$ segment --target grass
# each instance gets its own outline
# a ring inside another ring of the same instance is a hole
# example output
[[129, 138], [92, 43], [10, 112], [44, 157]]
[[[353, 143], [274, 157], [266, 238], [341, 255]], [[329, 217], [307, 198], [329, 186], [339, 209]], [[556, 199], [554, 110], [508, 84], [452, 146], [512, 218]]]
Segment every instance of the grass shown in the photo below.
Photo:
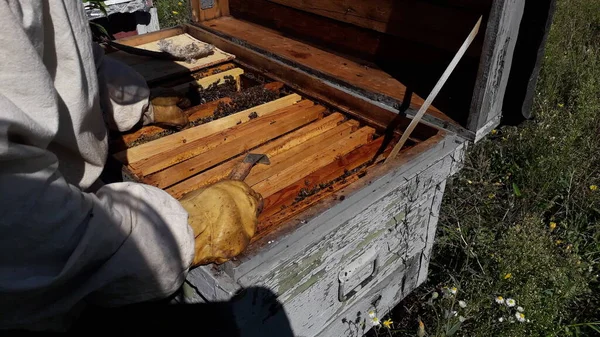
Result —
[[[373, 334], [398, 337], [419, 335], [419, 319], [423, 322], [423, 332], [428, 336], [580, 336], [600, 334], [600, 190], [593, 187], [600, 184], [600, 0], [559, 0], [537, 89], [533, 111], [535, 118], [518, 127], [503, 127], [470, 149], [462, 171], [448, 183], [442, 209], [437, 238], [428, 281], [400, 304], [390, 316], [394, 322], [391, 330], [380, 326]], [[154, 0], [159, 12], [161, 28], [187, 22], [190, 12], [186, 2]], [[511, 308], [495, 303], [496, 296], [515, 299], [517, 305]], [[517, 306], [523, 307], [524, 323], [517, 322]], [[448, 287], [457, 287], [456, 295], [448, 294]], [[459, 299], [467, 302], [464, 309], [459, 304]]]
[[191, 11], [188, 0], [183, 0], [179, 1], [175, 0], [154, 0], [153, 4], [157, 9], [157, 14], [159, 18], [159, 22], [161, 29], [163, 29], [187, 23], [189, 23], [191, 19]]
[[[600, 185], [600, 0], [558, 0], [557, 9], [549, 38], [533, 111], [535, 118], [518, 127], [502, 127], [469, 151], [464, 168], [447, 186], [428, 281], [399, 305], [390, 316], [395, 322], [392, 329], [380, 328], [374, 334], [397, 336], [418, 336], [418, 320], [422, 320], [427, 336], [588, 336], [600, 334], [600, 190], [594, 186]], [[511, 308], [495, 303], [496, 296], [515, 299], [517, 305]], [[517, 321], [516, 306], [523, 306], [524, 324]], [[457, 286], [457, 295], [444, 296], [447, 287]], [[458, 305], [458, 299], [467, 303], [465, 309]]]

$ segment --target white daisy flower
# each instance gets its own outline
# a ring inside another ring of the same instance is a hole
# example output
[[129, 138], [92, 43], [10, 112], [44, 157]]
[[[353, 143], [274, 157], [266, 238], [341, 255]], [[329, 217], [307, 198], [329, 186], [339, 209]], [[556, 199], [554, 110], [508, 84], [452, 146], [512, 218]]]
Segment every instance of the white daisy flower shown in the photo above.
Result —
[[445, 314], [445, 318], [456, 317], [458, 315], [457, 311], [454, 310], [450, 311], [446, 310]]
[[505, 318], [502, 317], [498, 318], [499, 323], [500, 322], [503, 322], [505, 320], [503, 319]]
[[374, 310], [370, 310], [368, 313], [368, 316], [371, 318], [375, 318], [376, 316], [376, 314]]
[[377, 317], [373, 317], [371, 320], [371, 324], [374, 326], [379, 326], [380, 324], [380, 322], [378, 318]]
[[518, 306], [517, 309], [517, 311], [522, 312], [524, 311], [524, 308], [520, 306]]
[[526, 321], [525, 316], [523, 313], [519, 312], [517, 312], [516, 314], [515, 312], [515, 316], [519, 322], [524, 322]]
[[513, 299], [510, 298], [506, 299], [506, 305], [509, 307], [514, 307], [516, 305], [516, 301]]
[[452, 295], [456, 295], [457, 293], [457, 289], [458, 291], [457, 287], [453, 287], [449, 289], [449, 291]]
[[461, 323], [467, 320], [466, 319], [466, 318], [462, 316], [459, 316], [459, 320]]
[[466, 302], [461, 300], [461, 301], [458, 302], [460, 307], [462, 308], [466, 308], [467, 307], [467, 303]]
[[504, 298], [502, 296], [498, 296], [495, 298], [495, 302], [499, 304], [504, 304]]

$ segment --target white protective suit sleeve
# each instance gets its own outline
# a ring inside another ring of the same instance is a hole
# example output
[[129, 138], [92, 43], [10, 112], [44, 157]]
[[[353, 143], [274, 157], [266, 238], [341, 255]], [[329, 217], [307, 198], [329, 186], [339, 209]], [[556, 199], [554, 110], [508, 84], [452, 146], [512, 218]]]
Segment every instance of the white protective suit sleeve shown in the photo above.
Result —
[[100, 99], [100, 104], [109, 128], [121, 132], [129, 131], [141, 121], [144, 126], [153, 123], [153, 110], [151, 104], [149, 103], [150, 91], [144, 78], [132, 68], [121, 62], [109, 57], [105, 57], [103, 48], [94, 42], [93, 47], [94, 57], [98, 75]]
[[187, 221], [188, 214], [177, 201], [161, 190], [147, 185], [131, 183], [107, 184], [94, 194], [83, 192], [99, 177], [107, 157], [107, 133], [100, 109], [98, 83], [89, 28], [81, 2], [72, 0], [32, 1], [0, 0], [0, 88], [0, 191], [2, 198], [0, 205], [0, 329], [12, 328], [63, 330], [82, 306], [89, 302], [110, 306], [163, 298], [174, 292], [184, 281], [194, 255], [194, 237]]

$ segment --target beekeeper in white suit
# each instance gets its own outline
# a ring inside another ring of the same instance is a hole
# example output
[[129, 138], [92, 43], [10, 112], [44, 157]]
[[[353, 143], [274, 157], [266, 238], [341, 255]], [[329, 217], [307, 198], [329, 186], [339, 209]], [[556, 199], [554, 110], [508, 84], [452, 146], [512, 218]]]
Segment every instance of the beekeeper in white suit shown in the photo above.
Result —
[[0, 206], [0, 329], [66, 330], [87, 302], [108, 307], [165, 298], [180, 287], [196, 258], [195, 227], [188, 222], [190, 211], [162, 190], [137, 183], [115, 183], [102, 186], [96, 183], [107, 160], [107, 125], [124, 132], [138, 123], [170, 122], [173, 110], [162, 111], [148, 101], [149, 92], [143, 79], [129, 69], [102, 57], [102, 49], [93, 47], [88, 22], [80, 0], [50, 1], [0, 0], [0, 191], [2, 198]]

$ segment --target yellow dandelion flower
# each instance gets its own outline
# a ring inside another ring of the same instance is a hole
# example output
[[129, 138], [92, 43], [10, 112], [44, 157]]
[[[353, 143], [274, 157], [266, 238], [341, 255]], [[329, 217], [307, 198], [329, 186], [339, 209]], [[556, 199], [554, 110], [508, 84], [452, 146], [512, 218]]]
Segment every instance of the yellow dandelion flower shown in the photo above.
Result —
[[592, 185], [588, 188], [592, 191], [596, 191], [598, 190], [598, 186], [596, 185]]
[[419, 319], [419, 325], [418, 329], [417, 334], [418, 337], [424, 337], [426, 333], [425, 332], [425, 327], [423, 322]]
[[172, 11], [172, 14], [177, 15], [180, 13], [177, 11]]
[[383, 321], [383, 323], [382, 323], [384, 327], [390, 329], [393, 323], [394, 322], [390, 319], [386, 319], [388, 320]]
[[509, 279], [513, 276], [512, 275], [511, 273], [507, 273], [504, 277], [504, 279]]
[[558, 107], [563, 108], [564, 106], [564, 104], [563, 103], [559, 103], [558, 106]]
[[492, 135], [495, 135], [499, 132], [495, 129], [493, 129], [491, 132]]
[[556, 245], [560, 245], [562, 242], [562, 240], [556, 240], [555, 243]]
[[178, 3], [179, 6], [183, 6], [183, 4], [181, 1], [179, 2]]
[[556, 222], [550, 222], [549, 226], [550, 230], [551, 231], [555, 230], [555, 229], [557, 226]]

